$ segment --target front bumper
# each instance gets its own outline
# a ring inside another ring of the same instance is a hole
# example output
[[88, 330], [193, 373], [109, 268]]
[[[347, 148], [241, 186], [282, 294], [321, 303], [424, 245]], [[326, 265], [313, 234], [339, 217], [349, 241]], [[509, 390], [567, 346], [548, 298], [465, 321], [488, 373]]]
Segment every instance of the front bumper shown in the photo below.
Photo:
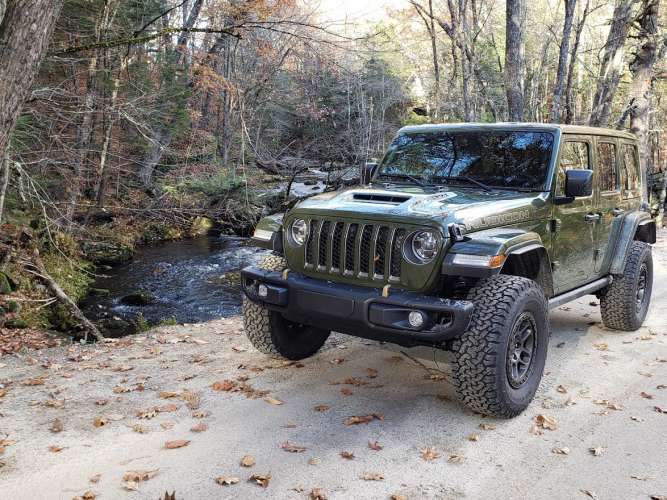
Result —
[[[247, 267], [241, 271], [241, 281], [244, 292], [249, 299], [281, 314], [287, 320], [337, 331], [359, 337], [390, 342], [405, 346], [425, 345], [439, 346], [461, 335], [468, 326], [473, 310], [473, 302], [427, 296], [399, 290], [391, 292], [388, 297], [383, 297], [380, 289], [348, 285], [310, 278], [291, 271], [284, 280], [282, 273], [263, 270], [256, 267]], [[408, 316], [411, 311], [419, 311], [423, 316], [424, 322], [421, 328], [410, 327]], [[260, 284], [263, 294], [259, 294]]]

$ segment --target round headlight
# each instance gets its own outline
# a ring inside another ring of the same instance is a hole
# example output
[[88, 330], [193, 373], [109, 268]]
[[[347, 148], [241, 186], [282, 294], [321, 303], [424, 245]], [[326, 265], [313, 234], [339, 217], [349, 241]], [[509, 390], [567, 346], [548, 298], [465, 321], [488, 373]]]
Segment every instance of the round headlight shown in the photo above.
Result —
[[420, 231], [413, 236], [412, 241], [412, 250], [415, 256], [423, 262], [425, 263], [430, 261], [436, 256], [438, 249], [438, 237], [433, 231]]
[[294, 243], [300, 246], [304, 244], [306, 240], [308, 231], [308, 227], [306, 221], [302, 219], [295, 219], [291, 225], [291, 238]]

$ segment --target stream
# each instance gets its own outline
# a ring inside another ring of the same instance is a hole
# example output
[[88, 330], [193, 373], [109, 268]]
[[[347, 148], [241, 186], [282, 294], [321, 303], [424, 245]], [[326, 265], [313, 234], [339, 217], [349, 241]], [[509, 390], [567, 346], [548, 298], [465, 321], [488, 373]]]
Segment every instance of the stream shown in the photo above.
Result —
[[[94, 282], [92, 290], [98, 292], [84, 299], [81, 306], [86, 315], [102, 324], [114, 322], [117, 335], [131, 333], [133, 329], [126, 322], [135, 322], [140, 314], [149, 324], [157, 324], [166, 320], [179, 323], [193, 323], [241, 313], [241, 295], [238, 272], [241, 268], [258, 262], [267, 251], [248, 245], [248, 239], [228, 236], [210, 236], [162, 243], [140, 248], [131, 262], [114, 268]], [[129, 298], [138, 295], [148, 300], [143, 305], [133, 304]]]

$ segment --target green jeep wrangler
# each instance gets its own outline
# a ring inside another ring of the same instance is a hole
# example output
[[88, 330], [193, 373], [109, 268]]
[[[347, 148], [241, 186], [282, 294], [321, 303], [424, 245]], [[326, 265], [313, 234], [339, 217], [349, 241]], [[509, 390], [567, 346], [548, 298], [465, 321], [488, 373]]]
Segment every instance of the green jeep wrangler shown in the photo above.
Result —
[[598, 296], [604, 325], [619, 330], [638, 330], [646, 316], [652, 288], [651, 244], [656, 240], [656, 227], [643, 200], [636, 137], [624, 132], [580, 126], [512, 123], [407, 126], [399, 131], [380, 164], [366, 164], [361, 171], [361, 185], [311, 197], [284, 214], [262, 219], [254, 232], [253, 243], [274, 251], [261, 265], [242, 270], [245, 332], [255, 347], [264, 353], [297, 361], [317, 353], [332, 331], [407, 346], [429, 346], [454, 352], [453, 374], [460, 399], [475, 412], [502, 417], [515, 417], [527, 407], [537, 390], [545, 364], [549, 334], [548, 310], [590, 293]]

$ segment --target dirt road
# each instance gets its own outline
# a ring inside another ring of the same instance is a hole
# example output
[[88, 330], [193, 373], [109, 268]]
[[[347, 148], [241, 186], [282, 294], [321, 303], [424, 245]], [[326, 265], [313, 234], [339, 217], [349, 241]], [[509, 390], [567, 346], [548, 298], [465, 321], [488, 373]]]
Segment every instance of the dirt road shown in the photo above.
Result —
[[[587, 297], [552, 312], [553, 331], [545, 376], [536, 400], [522, 416], [510, 421], [483, 418], [459, 406], [449, 382], [447, 361], [430, 350], [410, 351], [335, 335], [318, 356], [297, 364], [271, 361], [253, 350], [242, 334], [239, 317], [202, 324], [160, 328], [139, 336], [99, 346], [73, 346], [0, 358], [0, 430], [5, 452], [0, 455], [0, 499], [70, 499], [87, 491], [104, 499], [155, 498], [175, 490], [177, 499], [244, 498], [307, 498], [316, 487], [329, 498], [475, 498], [570, 498], [629, 499], [667, 496], [667, 412], [667, 384], [667, 235], [663, 233], [654, 253], [655, 275], [653, 302], [645, 328], [631, 334], [602, 328], [594, 297]], [[547, 416], [554, 429], [533, 429], [537, 415]], [[224, 486], [215, 482], [221, 476], [240, 479], [238, 483]], [[180, 448], [166, 449], [165, 442], [190, 441]], [[256, 464], [244, 468], [239, 461], [250, 454]], [[345, 425], [352, 415], [370, 422]], [[158, 471], [131, 477], [124, 474], [134, 471]], [[256, 484], [270, 474], [267, 488]]]

